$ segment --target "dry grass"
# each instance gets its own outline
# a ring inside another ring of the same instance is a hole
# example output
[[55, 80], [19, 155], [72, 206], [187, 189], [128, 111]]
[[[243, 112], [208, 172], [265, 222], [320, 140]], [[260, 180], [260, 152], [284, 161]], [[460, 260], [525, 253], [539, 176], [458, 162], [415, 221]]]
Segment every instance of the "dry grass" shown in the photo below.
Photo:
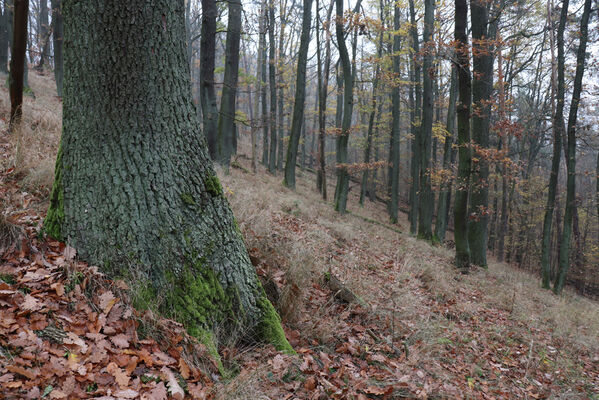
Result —
[[[15, 167], [16, 176], [22, 178], [24, 189], [44, 195], [49, 194], [54, 176], [54, 163], [59, 143], [62, 124], [62, 108], [60, 100], [56, 96], [55, 81], [48, 75], [39, 75], [36, 71], [30, 70], [29, 79], [33, 95], [24, 95], [23, 114], [22, 125], [11, 134], [7, 134], [8, 130], [7, 122], [9, 119], [10, 101], [7, 88], [3, 86], [0, 90], [0, 132], [7, 135], [14, 151], [11, 158], [5, 161], [4, 168]], [[1, 81], [5, 81], [4, 77], [0, 77]]]
[[[405, 215], [400, 215], [400, 221], [392, 230], [385, 226], [388, 217], [384, 205], [368, 203], [364, 209], [358, 207], [356, 187], [350, 192], [349, 209], [362, 216], [382, 223], [376, 224], [354, 215], [341, 216], [334, 212], [331, 204], [323, 201], [314, 188], [314, 175], [298, 171], [297, 188], [294, 192], [283, 187], [280, 176], [272, 177], [260, 166], [260, 173], [255, 175], [232, 169], [230, 175], [219, 174], [249, 249], [260, 257], [260, 268], [284, 285], [278, 308], [288, 326], [302, 326], [302, 334], [334, 347], [339, 320], [329, 303], [307, 312], [311, 302], [306, 295], [308, 289], [319, 284], [321, 276], [328, 271], [333, 272], [372, 307], [371, 314], [388, 326], [381, 326], [381, 331], [391, 331], [391, 340], [425, 343], [418, 354], [411, 353], [407, 362], [433, 361], [447, 341], [448, 332], [468, 339], [469, 332], [463, 331], [456, 320], [470, 321], [475, 315], [487, 312], [503, 313], [518, 328], [523, 341], [530, 341], [532, 329], [549, 333], [572, 350], [558, 361], [566, 368], [582, 346], [599, 353], [599, 307], [596, 302], [581, 297], [568, 290], [560, 297], [540, 288], [538, 277], [502, 263], [491, 262], [488, 270], [478, 270], [467, 276], [457, 274], [452, 264], [453, 252], [441, 247], [435, 247], [395, 230], [407, 232], [409, 226]], [[27, 189], [47, 193], [51, 185], [61, 126], [61, 104], [56, 98], [52, 79], [31, 72], [30, 79], [36, 99], [25, 97], [23, 129], [9, 138], [17, 150], [10, 159], [3, 162], [15, 167]], [[221, 399], [250, 398], [265, 398], [259, 389], [265, 371], [243, 373], [223, 388], [218, 395]], [[8, 120], [8, 93], [3, 87], [0, 98], [0, 120]], [[433, 306], [453, 305], [451, 315], [441, 319]], [[506, 327], [485, 325], [485, 329], [501, 340]], [[329, 194], [334, 193], [333, 182], [329, 182]], [[6, 132], [6, 123], [0, 122], [1, 131]], [[437, 371], [442, 378], [444, 371]]]

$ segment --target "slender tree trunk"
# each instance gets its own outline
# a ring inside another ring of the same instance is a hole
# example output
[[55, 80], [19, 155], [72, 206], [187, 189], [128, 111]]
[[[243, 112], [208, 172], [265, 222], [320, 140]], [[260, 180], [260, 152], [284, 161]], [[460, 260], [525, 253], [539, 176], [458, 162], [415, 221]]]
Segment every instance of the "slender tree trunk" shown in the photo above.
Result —
[[[564, 36], [565, 28], [567, 23], [569, 0], [563, 0], [557, 34], [557, 47], [558, 53], [556, 66], [553, 55], [553, 45], [552, 48], [552, 91], [554, 96], [556, 96], [555, 105], [555, 110], [553, 114], [553, 154], [549, 181], [548, 194], [543, 225], [541, 256], [542, 278], [542, 284], [543, 288], [550, 289], [550, 283], [551, 229], [553, 222], [553, 215], [555, 206], [561, 154], [562, 140], [565, 131], [563, 114], [565, 93], [565, 69]], [[557, 73], [557, 83], [555, 80], [555, 73]], [[550, 30], [550, 35], [553, 33], [551, 25]], [[550, 13], [552, 7], [547, 6]], [[552, 18], [549, 13], [548, 19]]]
[[468, 241], [468, 197], [470, 181], [471, 155], [470, 148], [470, 117], [471, 95], [470, 60], [467, 32], [467, 5], [466, 0], [455, 0], [455, 40], [457, 44], [456, 53], [458, 77], [458, 84], [459, 102], [457, 108], [458, 153], [459, 154], [457, 184], [454, 207], [454, 235], [456, 251], [456, 264], [458, 268], [465, 272], [469, 270], [470, 260], [470, 251]]
[[599, 151], [597, 154], [596, 179], [596, 197], [597, 217], [597, 226], [598, 242], [599, 240]]
[[14, 0], [14, 18], [13, 37], [11, 53], [11, 61], [9, 83], [9, 88], [11, 104], [10, 121], [11, 130], [19, 126], [22, 118], [23, 89], [24, 87], [24, 74], [26, 66], [27, 25], [29, 4], [29, 0]]
[[[443, 171], [449, 171], [452, 151], [453, 140], [455, 133], [456, 104], [457, 98], [457, 71], [455, 66], [452, 67], [450, 82], [449, 100], [447, 114], [446, 129], [447, 135], [445, 138], [443, 160]], [[445, 241], [445, 237], [447, 226], [447, 206], [449, 194], [451, 187], [450, 182], [442, 181], [437, 207], [437, 217], [435, 227], [435, 241], [442, 243]]]
[[206, 138], [210, 156], [212, 160], [217, 160], [217, 129], [218, 113], [216, 95], [214, 83], [216, 32], [216, 21], [218, 12], [215, 0], [202, 0], [202, 18], [200, 48], [200, 88], [199, 92], [202, 112], [204, 133]]
[[[65, 0], [63, 9], [65, 25], [65, 67], [63, 129], [50, 205], [44, 226], [50, 236], [67, 241], [84, 261], [97, 265], [110, 277], [125, 277], [133, 288], [134, 300], [139, 307], [156, 307], [161, 313], [182, 323], [192, 335], [213, 346], [211, 331], [219, 326], [245, 332], [248, 339], [272, 342], [279, 348], [292, 351], [285, 337], [275, 310], [265, 296], [211, 162], [198, 123], [192, 97], [185, 43], [185, 9], [183, 0], [157, 0], [148, 8], [146, 0], [131, 0], [126, 3], [114, 0], [104, 2]], [[132, 12], [136, 17], [136, 24], [131, 23]]]
[[58, 96], [62, 98], [63, 76], [63, 29], [62, 6], [62, 0], [51, 0], [52, 14], [52, 34], [53, 40], [54, 62], [54, 73]]
[[226, 39], [225, 58], [225, 67], [220, 111], [218, 115], [217, 136], [217, 153], [219, 162], [228, 168], [231, 156], [234, 153], [234, 145], [236, 138], [236, 125], [235, 121], [236, 111], [236, 100], [238, 76], [241, 29], [241, 19], [242, 7], [241, 0], [228, 0], [228, 23]]
[[[319, 120], [319, 165], [317, 179], [317, 187], [322, 195], [323, 199], [327, 200], [326, 165], [326, 110], [328, 90], [329, 75], [331, 56], [330, 37], [328, 28], [326, 32], [325, 47], [325, 58], [324, 65], [322, 68], [320, 57], [321, 51], [319, 30], [320, 32], [320, 22], [318, 14], [319, 5], [317, 0], [317, 36], [318, 78], [319, 104], [318, 108]], [[333, 8], [336, 0], [332, 0], [328, 11], [326, 23], [328, 25], [331, 18]]]
[[336, 35], [340, 58], [340, 65], [343, 72], [343, 85], [344, 89], [343, 98], [343, 115], [341, 127], [341, 131], [338, 136], [337, 157], [337, 171], [338, 177], [336, 191], [335, 206], [335, 210], [341, 214], [345, 214], [346, 210], [349, 187], [349, 174], [346, 167], [348, 160], [348, 143], [352, 117], [353, 105], [353, 89], [354, 81], [351, 63], [345, 41], [344, 23], [343, 0], [336, 0]]
[[591, 10], [591, 0], [585, 0], [583, 13], [580, 24], [580, 40], [577, 52], [577, 62], [573, 88], [572, 99], [569, 112], [567, 132], [567, 195], [564, 219], [564, 226], [562, 234], [558, 276], [554, 286], [554, 292], [559, 295], [564, 287], [568, 270], [570, 266], [570, 260], [569, 260], [572, 229], [572, 223], [576, 206], [575, 191], [576, 169], [576, 130], [577, 116], [582, 88], [582, 83], [585, 67], [587, 42], [588, 38], [588, 26]]
[[266, 40], [267, 12], [268, 14], [266, 0], [261, 1], [261, 9], [259, 21], [259, 40], [258, 51], [260, 54], [260, 82], [261, 118], [261, 122], [263, 130], [263, 145], [262, 164], [267, 168], [269, 164], [269, 123], [267, 103], [267, 93], [266, 89], [267, 71], [266, 64], [267, 60], [266, 47]]
[[4, 5], [4, 9], [0, 11], [0, 72], [7, 73], [8, 71], [8, 23], [7, 19], [9, 14], [7, 8], [5, 0]]
[[410, 29], [413, 52], [411, 62], [413, 75], [410, 96], [411, 109], [410, 113], [411, 125], [411, 154], [412, 152], [411, 163], [410, 209], [409, 213], [410, 233], [414, 235], [417, 234], [418, 226], [418, 217], [420, 178], [420, 108], [422, 103], [421, 96], [421, 68], [417, 58], [420, 51], [419, 46], [418, 29], [416, 21], [416, 16], [414, 0], [409, 0], [410, 18], [411, 27]]
[[[367, 141], [364, 156], [364, 163], [368, 165], [370, 162], [370, 158], [373, 142], [374, 122], [376, 118], [378, 89], [380, 77], [380, 60], [382, 56], [383, 41], [384, 25], [382, 26], [377, 47], [377, 58], [373, 83], [372, 90], [371, 108], [368, 121], [367, 136]], [[363, 206], [365, 198], [371, 186], [368, 185], [368, 178], [372, 169], [368, 168], [364, 170], [362, 178], [359, 204]], [[383, 5], [381, 0], [380, 6], [380, 15], [381, 23], [383, 20]]]
[[392, 127], [390, 152], [392, 169], [391, 170], [391, 192], [390, 201], [388, 209], [391, 223], [397, 223], [398, 218], [399, 196], [399, 178], [400, 156], [400, 125], [401, 121], [400, 96], [400, 61], [401, 37], [398, 32], [400, 28], [400, 8], [398, 3], [394, 3], [394, 29], [395, 33], [393, 37], [393, 53], [392, 57], [393, 63], [393, 77], [395, 81], [392, 85]]
[[270, 129], [270, 141], [269, 162], [268, 169], [271, 174], [276, 174], [277, 132], [277, 126], [276, 122], [277, 110], [276, 67], [275, 45], [276, 47], [274, 29], [275, 31], [275, 24], [274, 3], [268, 4], [268, 13], [269, 17], [268, 22], [269, 48], [269, 76], [270, 98], [270, 113], [269, 117]]
[[39, 5], [38, 28], [38, 41], [41, 52], [40, 53], [40, 59], [36, 69], [43, 70], [45, 64], [48, 58], [49, 52], [50, 34], [48, 6], [47, 0], [40, 0]]
[[419, 195], [418, 218], [418, 237], [427, 240], [432, 240], [433, 236], [432, 231], [432, 222], [434, 207], [434, 194], [431, 187], [431, 147], [432, 135], [433, 113], [434, 106], [433, 101], [433, 81], [435, 73], [435, 69], [433, 65], [432, 45], [434, 25], [434, 10], [435, 4], [434, 0], [425, 0], [424, 31], [424, 42], [427, 47], [423, 60], [423, 84], [422, 115], [422, 124], [420, 130], [420, 176]]
[[[248, 98], [248, 108], [250, 120], [251, 138], [251, 166], [253, 174], [257, 172], [257, 138], [258, 124], [256, 120], [259, 113], [259, 96], [258, 94], [255, 103], [252, 100], [252, 85], [247, 81], [246, 87]], [[243, 55], [245, 73], [250, 74], [250, 67], [247, 61], [246, 43], [244, 40], [243, 45]], [[259, 93], [260, 82], [256, 78], [255, 85], [255, 94]], [[260, 62], [258, 59], [257, 66], [256, 77], [259, 77]]]
[[487, 5], [477, 0], [470, 0], [470, 6], [471, 12], [473, 68], [472, 99], [473, 103], [472, 122], [472, 139], [477, 162], [473, 163], [470, 190], [470, 198], [468, 236], [471, 258], [471, 263], [483, 267], [487, 267], [487, 261], [486, 257], [488, 236], [488, 190], [489, 164], [485, 155], [489, 145], [489, 133], [491, 106], [490, 100], [492, 91], [493, 74], [492, 37], [489, 37]]
[[304, 116], [306, 84], [306, 79], [307, 57], [310, 40], [312, 0], [303, 0], [303, 7], [302, 29], [298, 57], [296, 87], [295, 98], [291, 126], [290, 136], [285, 167], [284, 185], [290, 188], [295, 188], [295, 171], [298, 147]]

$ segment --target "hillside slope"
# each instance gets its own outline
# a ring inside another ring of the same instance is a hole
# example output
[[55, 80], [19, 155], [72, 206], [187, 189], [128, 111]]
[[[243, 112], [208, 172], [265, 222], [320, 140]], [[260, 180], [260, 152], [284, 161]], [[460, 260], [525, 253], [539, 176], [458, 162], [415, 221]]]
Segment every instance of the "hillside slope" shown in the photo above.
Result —
[[[123, 285], [89, 274], [87, 265], [70, 260], [70, 250], [55, 242], [36, 238], [46, 205], [60, 129], [60, 101], [53, 96], [52, 80], [31, 71], [30, 78], [36, 98], [27, 97], [24, 109], [25, 126], [21, 132], [8, 136], [5, 124], [0, 127], [0, 183], [3, 215], [28, 235], [26, 250], [10, 247], [0, 267], [0, 310], [3, 322], [0, 326], [0, 382], [5, 398], [38, 397], [47, 391], [50, 398], [82, 397], [127, 398], [164, 398], [167, 388], [175, 398], [178, 394], [167, 370], [178, 372], [180, 386], [187, 387], [187, 397], [232, 399], [403, 398], [599, 398], [599, 304], [569, 292], [560, 298], [540, 289], [538, 278], [503, 264], [491, 263], [488, 270], [476, 270], [469, 275], [457, 274], [452, 264], [453, 252], [409, 237], [405, 215], [398, 225], [389, 226], [383, 205], [368, 203], [364, 209], [358, 208], [355, 190], [350, 191], [350, 215], [340, 216], [315, 192], [313, 175], [299, 173], [296, 192], [283, 188], [280, 176], [270, 176], [262, 169], [255, 175], [232, 167], [230, 175], [219, 174], [253, 260], [269, 294], [281, 314], [288, 338], [298, 353], [297, 357], [279, 354], [269, 347], [251, 347], [238, 341], [241, 335], [219, 331], [221, 360], [234, 377], [219, 377], [202, 351], [203, 364], [189, 356], [202, 348], [182, 346], [182, 333], [167, 322], [129, 310], [126, 300], [117, 315], [105, 300]], [[36, 333], [53, 324], [69, 339], [58, 343]], [[79, 321], [85, 317], [87, 303], [96, 313], [96, 322], [104, 315], [105, 323], [68, 323], [68, 319]], [[0, 91], [0, 119], [6, 121], [9, 101], [5, 87]], [[106, 356], [98, 357], [83, 348], [97, 348], [101, 341]], [[148, 333], [148, 318], [156, 320], [156, 328]], [[162, 331], [174, 333], [170, 340], [160, 340]], [[144, 351], [165, 356], [148, 358]], [[56, 364], [73, 371], [66, 374]], [[49, 354], [46, 361], [35, 354]]]

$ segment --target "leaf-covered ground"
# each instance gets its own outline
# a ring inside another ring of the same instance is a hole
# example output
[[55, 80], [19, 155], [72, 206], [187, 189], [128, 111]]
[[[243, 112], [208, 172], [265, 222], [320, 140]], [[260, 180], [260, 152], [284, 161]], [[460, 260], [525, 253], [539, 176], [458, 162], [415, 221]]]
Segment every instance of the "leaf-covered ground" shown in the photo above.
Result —
[[[127, 304], [127, 283], [109, 280], [96, 269], [78, 261], [74, 250], [55, 241], [37, 236], [47, 204], [47, 185], [37, 189], [27, 185], [28, 172], [15, 167], [16, 143], [4, 130], [0, 134], [0, 195], [3, 215], [9, 227], [0, 236], [0, 397], [10, 399], [146, 398], [247, 399], [538, 398], [599, 399], [599, 304], [569, 293], [559, 298], [539, 288], [537, 277], [502, 264], [491, 263], [489, 270], [477, 270], [466, 276], [458, 274], [451, 265], [452, 251], [420, 242], [406, 234], [406, 219], [390, 228], [383, 205], [370, 203], [360, 210], [353, 189], [349, 207], [356, 213], [340, 217], [314, 191], [314, 176], [300, 173], [296, 193], [282, 188], [279, 177], [270, 177], [263, 170], [256, 176], [233, 167], [231, 174], [221, 178], [254, 262], [268, 292], [282, 316], [286, 333], [298, 355], [283, 355], [268, 346], [247, 347], [226, 332], [221, 332], [221, 358], [231, 376], [222, 377], [203, 346], [186, 336], [181, 326], [148, 313], [138, 313]], [[27, 100], [24, 113], [29, 126], [53, 126], [43, 119], [60, 113], [60, 103], [43, 94], [43, 86], [35, 87], [38, 77], [31, 78], [39, 100]], [[329, 283], [332, 276], [359, 298], [347, 304]], [[58, 143], [46, 143], [57, 134], [37, 138], [55, 151]], [[29, 107], [41, 109], [38, 119], [27, 119]]]

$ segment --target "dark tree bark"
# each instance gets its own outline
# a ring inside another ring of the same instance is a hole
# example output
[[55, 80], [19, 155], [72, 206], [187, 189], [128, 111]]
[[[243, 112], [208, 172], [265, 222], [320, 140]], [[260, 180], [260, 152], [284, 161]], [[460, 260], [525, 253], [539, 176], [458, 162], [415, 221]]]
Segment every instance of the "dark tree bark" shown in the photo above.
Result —
[[266, 47], [267, 12], [266, 0], [261, 1], [261, 8], [259, 20], [259, 42], [258, 46], [260, 75], [260, 95], [259, 93], [261, 104], [261, 122], [263, 130], [263, 145], [262, 164], [266, 167], [268, 167], [269, 149], [269, 131], [266, 82], [267, 78], [266, 65], [267, 60]]
[[215, 0], [202, 0], [202, 18], [200, 48], [200, 86], [199, 90], [202, 113], [202, 118], [204, 131], [207, 141], [210, 156], [212, 160], [217, 160], [217, 127], [218, 115], [217, 102], [214, 83], [215, 57], [216, 20], [218, 13]]
[[390, 147], [391, 169], [391, 183], [390, 187], [391, 191], [390, 201], [388, 207], [391, 223], [397, 223], [398, 218], [399, 196], [399, 178], [400, 156], [400, 124], [401, 120], [400, 97], [400, 61], [401, 37], [398, 32], [400, 28], [400, 6], [395, 2], [394, 13], [394, 29], [395, 33], [393, 39], [393, 53], [392, 57], [393, 67], [393, 78], [397, 81], [392, 84], [392, 127]]
[[24, 75], [26, 67], [26, 57], [27, 35], [29, 0], [14, 0], [14, 15], [13, 34], [9, 83], [9, 88], [11, 104], [10, 121], [11, 130], [20, 124], [22, 116], [23, 90], [24, 86]]
[[[108, 276], [129, 279], [134, 301], [140, 308], [152, 307], [184, 324], [189, 333], [213, 346], [212, 329], [218, 326], [245, 332], [249, 339], [270, 341], [283, 350], [292, 351], [285, 337], [275, 310], [266, 298], [209, 157], [205, 140], [199, 128], [191, 91], [185, 41], [185, 9], [183, 0], [156, 0], [150, 8], [144, 0], [119, 1], [109, 0], [104, 2], [65, 0], [63, 6], [65, 29], [65, 67], [63, 129], [50, 205], [44, 226], [49, 236], [64, 240], [75, 249], [83, 260], [101, 267]], [[136, 16], [136, 24], [131, 24], [131, 12]]]
[[557, 63], [556, 67], [557, 79], [555, 83], [556, 100], [555, 109], [553, 116], [553, 154], [549, 181], [547, 201], [545, 211], [543, 226], [541, 252], [542, 284], [543, 288], [550, 289], [551, 230], [556, 199], [559, 170], [561, 156], [562, 138], [565, 132], [564, 112], [565, 88], [565, 66], [564, 37], [565, 28], [567, 23], [569, 0], [563, 0], [562, 5], [556, 39], [557, 43]]
[[434, 27], [434, 10], [435, 4], [434, 0], [425, 0], [424, 31], [424, 35], [423, 39], [426, 47], [423, 60], [423, 78], [422, 121], [420, 129], [420, 173], [418, 219], [418, 237], [427, 240], [432, 240], [433, 236], [432, 229], [432, 223], [434, 208], [434, 193], [431, 187], [431, 147], [434, 103], [433, 105], [433, 81], [435, 73], [435, 69], [433, 65], [433, 45], [432, 38]]
[[417, 234], [418, 226], [418, 218], [420, 175], [420, 108], [422, 103], [421, 96], [421, 68], [420, 63], [416, 59], [420, 51], [419, 44], [418, 29], [416, 21], [416, 16], [414, 0], [410, 0], [409, 3], [411, 28], [410, 30], [413, 52], [411, 61], [412, 79], [412, 84], [410, 88], [410, 97], [411, 109], [410, 113], [411, 127], [411, 151], [412, 155], [410, 163], [411, 169], [410, 204], [409, 216], [410, 226], [410, 233], [414, 235]]
[[276, 67], [275, 45], [276, 46], [274, 30], [275, 30], [275, 24], [274, 3], [268, 4], [268, 17], [269, 53], [269, 77], [270, 99], [270, 113], [269, 117], [270, 129], [270, 141], [269, 162], [268, 169], [271, 174], [276, 174], [277, 131], [277, 126], [276, 122], [277, 110]]
[[[446, 128], [447, 136], [445, 137], [443, 161], [443, 169], [446, 171], [450, 169], [451, 156], [452, 152], [452, 145], [454, 140], [455, 130], [456, 107], [457, 93], [457, 71], [455, 66], [452, 66], [452, 69], [450, 81], [449, 100], [447, 114]], [[435, 226], [435, 241], [444, 243], [447, 226], [447, 206], [449, 199], [449, 195], [451, 188], [450, 182], [442, 182], [441, 185], [437, 207], [437, 216]]]
[[457, 44], [456, 53], [456, 66], [458, 73], [458, 94], [459, 102], [457, 108], [458, 155], [458, 167], [457, 184], [454, 205], [454, 236], [456, 251], [456, 264], [459, 269], [465, 272], [470, 268], [470, 251], [468, 241], [468, 197], [470, 181], [471, 156], [470, 147], [470, 118], [471, 96], [470, 56], [467, 33], [467, 5], [466, 0], [455, 0], [455, 39]]
[[290, 188], [295, 188], [295, 170], [297, 158], [298, 147], [302, 125], [304, 125], [304, 114], [305, 102], [307, 57], [310, 40], [312, 0], [303, 0], [303, 7], [302, 28], [298, 58], [296, 82], [296, 91], [291, 125], [290, 138], [288, 146], [285, 167], [284, 185]]
[[9, 14], [7, 8], [5, 0], [3, 10], [0, 10], [0, 72], [8, 73], [8, 23], [7, 19]]
[[570, 265], [570, 250], [572, 230], [572, 224], [576, 207], [575, 191], [576, 169], [576, 130], [577, 116], [582, 88], [582, 82], [585, 69], [586, 54], [586, 50], [588, 38], [588, 26], [591, 10], [591, 0], [585, 0], [583, 12], [580, 24], [580, 39], [577, 54], [577, 61], [572, 96], [568, 118], [567, 135], [567, 196], [564, 217], [564, 225], [562, 233], [561, 246], [559, 264], [559, 272], [554, 287], [554, 293], [559, 294], [562, 292]]
[[490, 99], [492, 91], [493, 74], [492, 39], [489, 35], [488, 28], [488, 16], [487, 5], [479, 0], [470, 0], [470, 6], [471, 12], [473, 68], [472, 97], [473, 104], [472, 121], [472, 140], [475, 147], [473, 151], [477, 156], [472, 168], [470, 191], [470, 199], [468, 237], [471, 256], [471, 263], [483, 267], [487, 266], [486, 258], [488, 235], [488, 188], [489, 164], [485, 157], [485, 152], [489, 146], [489, 133], [491, 105]]
[[57, 89], [57, 95], [62, 98], [63, 80], [63, 21], [61, 7], [62, 0], [51, 0], [52, 16], [52, 34], [53, 40], [54, 62], [54, 72]]
[[236, 109], [236, 100], [238, 76], [241, 29], [241, 21], [242, 5], [240, 0], [228, 0], [228, 22], [226, 39], [225, 58], [225, 67], [220, 109], [217, 128], [217, 156], [220, 163], [228, 168], [231, 156], [234, 152], [236, 140], [236, 127], [235, 123]]
[[347, 200], [349, 188], [349, 174], [346, 167], [348, 160], [348, 145], [353, 109], [353, 92], [354, 80], [351, 62], [345, 41], [343, 0], [336, 0], [336, 34], [339, 51], [340, 61], [340, 65], [343, 72], [343, 115], [340, 132], [337, 141], [337, 180], [335, 202], [335, 210], [341, 214], [345, 214], [347, 205]]

